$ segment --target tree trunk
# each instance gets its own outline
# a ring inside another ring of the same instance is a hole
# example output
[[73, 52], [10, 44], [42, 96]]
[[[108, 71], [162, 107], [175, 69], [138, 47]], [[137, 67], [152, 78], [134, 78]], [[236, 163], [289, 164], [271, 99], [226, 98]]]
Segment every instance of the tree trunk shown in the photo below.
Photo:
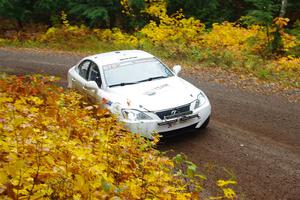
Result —
[[21, 19], [17, 18], [16, 21], [16, 27], [17, 31], [23, 30], [24, 28], [23, 23]]
[[284, 17], [284, 16], [286, 12], [287, 4], [288, 0], [282, 0], [281, 3], [281, 7], [279, 17]]

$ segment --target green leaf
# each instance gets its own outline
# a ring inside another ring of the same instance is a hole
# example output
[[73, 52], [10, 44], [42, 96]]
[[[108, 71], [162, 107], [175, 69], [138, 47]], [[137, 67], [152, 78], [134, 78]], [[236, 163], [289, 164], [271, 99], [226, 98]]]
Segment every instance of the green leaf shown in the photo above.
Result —
[[192, 165], [188, 165], [187, 169], [187, 173], [188, 177], [190, 177], [191, 178], [192, 176], [193, 178], [197, 168], [198, 167], [194, 164], [190, 164]]
[[111, 188], [111, 184], [106, 181], [103, 179], [102, 180], [102, 187], [105, 192], [109, 192]]
[[183, 162], [183, 158], [181, 154], [177, 154], [173, 159], [177, 165], [178, 164], [179, 164]]

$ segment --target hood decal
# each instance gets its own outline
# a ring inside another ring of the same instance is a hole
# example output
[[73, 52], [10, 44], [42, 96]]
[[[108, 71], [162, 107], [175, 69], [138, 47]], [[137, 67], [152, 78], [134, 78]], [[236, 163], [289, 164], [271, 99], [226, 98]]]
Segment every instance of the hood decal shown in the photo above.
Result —
[[144, 93], [145, 95], [152, 96], [156, 94], [156, 91], [162, 90], [163, 89], [170, 86], [168, 85], [170, 84], [166, 83], [165, 84], [158, 86]]
[[155, 90], [160, 90], [164, 88], [169, 86], [170, 85], [166, 83], [166, 84], [161, 85], [154, 88], [152, 89]]
[[143, 94], [146, 94], [144, 95], [152, 96], [156, 94], [156, 92], [154, 91], [149, 91]]

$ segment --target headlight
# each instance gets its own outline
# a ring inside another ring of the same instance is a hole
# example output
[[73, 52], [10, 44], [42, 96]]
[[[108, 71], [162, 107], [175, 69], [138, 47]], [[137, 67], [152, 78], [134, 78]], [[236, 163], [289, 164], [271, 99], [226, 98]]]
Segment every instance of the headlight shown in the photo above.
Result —
[[146, 114], [140, 111], [132, 109], [128, 109], [128, 110], [123, 109], [122, 111], [123, 117], [127, 120], [133, 121], [142, 120], [151, 120], [152, 118]]
[[196, 99], [194, 109], [196, 109], [203, 105], [205, 103], [206, 99], [205, 95], [201, 92], [200, 93], [197, 97], [197, 101]]

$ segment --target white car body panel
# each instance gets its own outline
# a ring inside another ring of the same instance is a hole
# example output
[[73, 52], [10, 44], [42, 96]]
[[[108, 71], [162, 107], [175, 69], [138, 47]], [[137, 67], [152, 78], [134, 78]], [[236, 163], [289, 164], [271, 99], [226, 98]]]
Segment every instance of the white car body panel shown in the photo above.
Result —
[[[134, 104], [139, 106], [140, 104], [148, 110], [155, 111], [167, 109], [175, 107], [186, 104], [195, 100], [195, 98], [198, 94], [198, 89], [191, 87], [186, 87], [183, 80], [179, 77], [173, 76], [173, 77], [145, 82], [139, 84], [129, 85], [125, 87], [124, 86], [114, 87], [109, 90], [117, 95], [125, 97], [125, 96]], [[191, 94], [195, 94], [192, 98]]]
[[[108, 87], [104, 74], [103, 66], [122, 62], [122, 60], [136, 60], [156, 57], [143, 51], [135, 50], [128, 50], [126, 51], [112, 52], [94, 55], [84, 58], [76, 65], [71, 68], [68, 73], [68, 87], [76, 90], [85, 95], [94, 102], [99, 103], [104, 103], [104, 106], [109, 109], [112, 113], [117, 115], [122, 122], [134, 133], [138, 133], [147, 138], [152, 138], [152, 133], [157, 132], [162, 133], [195, 125], [195, 128], [199, 128], [209, 117], [211, 113], [211, 106], [209, 101], [202, 91], [183, 79], [174, 74], [173, 76], [166, 78], [153, 80], [130, 85]], [[94, 90], [87, 89], [86, 85], [88, 81], [79, 75], [77, 68], [80, 63], [85, 60], [89, 60], [93, 62], [99, 67], [102, 83], [101, 88]], [[122, 109], [133, 109], [141, 111], [151, 118], [146, 120], [137, 120], [135, 121], [127, 119], [122, 115]], [[157, 112], [165, 111], [169, 112], [173, 109], [184, 106], [189, 107], [189, 113], [169, 119], [159, 117]], [[202, 105], [194, 110], [194, 108], [197, 97], [201, 93], [204, 99]]]

